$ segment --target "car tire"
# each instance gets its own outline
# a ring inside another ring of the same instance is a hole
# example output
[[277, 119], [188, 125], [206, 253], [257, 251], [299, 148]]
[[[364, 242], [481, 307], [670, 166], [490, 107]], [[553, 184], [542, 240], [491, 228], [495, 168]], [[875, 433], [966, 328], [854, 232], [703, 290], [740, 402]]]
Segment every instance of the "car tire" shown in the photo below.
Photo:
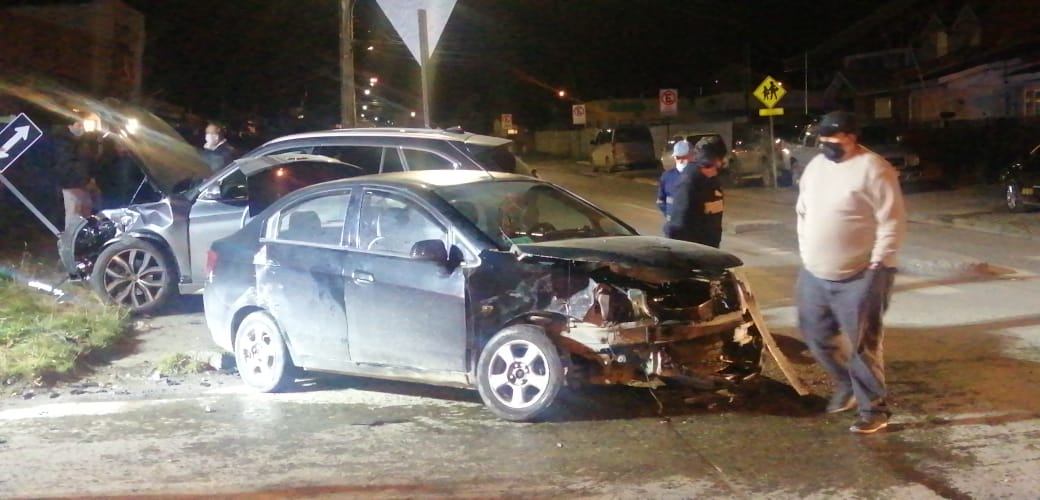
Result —
[[280, 328], [272, 316], [265, 311], [257, 311], [249, 314], [240, 324], [235, 334], [234, 349], [235, 362], [240, 375], [246, 384], [264, 393], [281, 392], [291, 387], [298, 371], [291, 359]]
[[1007, 209], [1013, 213], [1019, 213], [1025, 210], [1020, 186], [1016, 183], [1010, 182], [1005, 185], [1005, 198]]
[[97, 295], [108, 303], [125, 306], [134, 314], [143, 314], [150, 313], [162, 307], [173, 297], [177, 295], [177, 273], [172, 264], [172, 258], [155, 244], [148, 241], [134, 238], [117, 242], [104, 249], [99, 255], [94, 264], [90, 279], [91, 285]]
[[477, 376], [478, 390], [485, 405], [500, 418], [511, 421], [525, 421], [534, 419], [550, 408], [557, 399], [564, 382], [563, 367], [556, 347], [540, 328], [529, 325], [515, 325], [504, 329], [494, 336], [483, 348], [477, 365]]

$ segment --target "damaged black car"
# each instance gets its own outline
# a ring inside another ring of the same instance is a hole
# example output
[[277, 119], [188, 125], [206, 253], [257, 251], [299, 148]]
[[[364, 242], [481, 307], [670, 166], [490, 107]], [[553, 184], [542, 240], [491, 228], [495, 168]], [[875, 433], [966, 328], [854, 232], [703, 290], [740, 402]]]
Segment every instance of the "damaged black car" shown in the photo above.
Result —
[[744, 381], [761, 373], [764, 336], [749, 307], [751, 296], [737, 256], [698, 244], [640, 235], [624, 222], [557, 185], [524, 176], [474, 171], [423, 171], [369, 176], [329, 182], [301, 189], [276, 202], [236, 233], [213, 244], [208, 255], [204, 296], [206, 322], [216, 343], [233, 354], [245, 383], [265, 393], [291, 389], [301, 369], [477, 389], [487, 408], [505, 420], [524, 421], [544, 416], [565, 386], [603, 384], [654, 387], [677, 381], [705, 386]]

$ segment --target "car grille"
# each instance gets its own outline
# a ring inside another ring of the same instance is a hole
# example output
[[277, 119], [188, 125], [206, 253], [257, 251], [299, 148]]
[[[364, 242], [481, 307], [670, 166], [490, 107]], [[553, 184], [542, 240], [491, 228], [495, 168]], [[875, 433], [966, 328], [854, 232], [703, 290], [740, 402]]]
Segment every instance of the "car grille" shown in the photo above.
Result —
[[658, 289], [647, 291], [647, 305], [653, 315], [660, 321], [707, 321], [718, 315], [740, 310], [739, 291], [734, 277], [728, 271], [724, 276], [700, 279], [692, 279], [664, 284]]

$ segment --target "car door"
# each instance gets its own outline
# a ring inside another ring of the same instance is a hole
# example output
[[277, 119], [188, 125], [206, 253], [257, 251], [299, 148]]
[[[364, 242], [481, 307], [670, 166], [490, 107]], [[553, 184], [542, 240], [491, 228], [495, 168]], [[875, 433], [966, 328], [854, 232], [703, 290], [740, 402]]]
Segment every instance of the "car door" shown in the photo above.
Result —
[[343, 231], [350, 195], [350, 190], [338, 190], [309, 198], [285, 208], [270, 218], [265, 233], [264, 254], [258, 259], [263, 265], [257, 272], [257, 292], [260, 303], [268, 308], [285, 333], [297, 364], [304, 367], [339, 370], [350, 358], [344, 295], [344, 269], [351, 269], [351, 254], [344, 244]]
[[434, 239], [450, 244], [447, 224], [416, 198], [400, 192], [372, 188], [363, 191], [359, 210], [358, 235], [354, 243], [356, 254], [347, 273], [346, 290], [346, 305], [351, 358], [356, 362], [430, 370], [465, 371], [467, 330], [465, 308], [465, 277], [461, 268], [448, 269], [444, 264], [410, 258], [412, 246], [418, 241]]
[[206, 253], [214, 241], [229, 235], [241, 228], [245, 211], [248, 206], [248, 198], [245, 175], [237, 169], [232, 169], [228, 174], [214, 182], [202, 191], [191, 207], [188, 216], [188, 253], [190, 274], [184, 275], [184, 268], [180, 280], [201, 285], [204, 275]]

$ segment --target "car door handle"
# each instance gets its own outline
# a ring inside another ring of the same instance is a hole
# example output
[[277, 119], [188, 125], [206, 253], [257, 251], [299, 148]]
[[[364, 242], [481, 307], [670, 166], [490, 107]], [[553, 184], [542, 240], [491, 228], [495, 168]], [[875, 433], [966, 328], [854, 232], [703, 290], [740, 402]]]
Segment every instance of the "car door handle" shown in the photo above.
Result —
[[368, 284], [374, 282], [374, 276], [370, 273], [362, 271], [355, 270], [352, 274], [352, 278], [355, 283], [362, 284]]

